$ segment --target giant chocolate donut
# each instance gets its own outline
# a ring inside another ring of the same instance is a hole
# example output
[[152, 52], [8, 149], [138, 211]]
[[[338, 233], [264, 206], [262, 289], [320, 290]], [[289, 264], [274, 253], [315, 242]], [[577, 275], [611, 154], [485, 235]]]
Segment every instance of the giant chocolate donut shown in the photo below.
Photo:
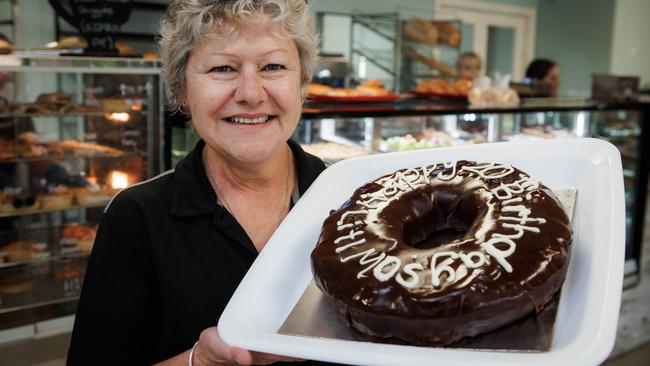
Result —
[[313, 272], [316, 284], [334, 303], [343, 317], [353, 328], [371, 337], [400, 339], [415, 345], [449, 344], [462, 338], [491, 331], [510, 323], [534, 311], [540, 311], [561, 287], [568, 266], [572, 234], [568, 217], [552, 191], [528, 175], [509, 165], [459, 161], [411, 169], [404, 169], [382, 177], [357, 189], [353, 196], [325, 220], [317, 245], [311, 256]]

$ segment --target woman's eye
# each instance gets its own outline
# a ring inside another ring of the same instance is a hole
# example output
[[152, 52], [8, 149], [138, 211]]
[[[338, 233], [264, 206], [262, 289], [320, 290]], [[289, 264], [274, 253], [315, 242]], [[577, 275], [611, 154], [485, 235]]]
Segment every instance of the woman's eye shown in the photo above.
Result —
[[265, 66], [264, 65], [263, 71], [279, 71], [284, 69], [284, 66], [277, 64], [269, 64]]
[[233, 71], [233, 68], [229, 66], [225, 65], [220, 66], [214, 67], [209, 71], [212, 72], [223, 73], [227, 73]]

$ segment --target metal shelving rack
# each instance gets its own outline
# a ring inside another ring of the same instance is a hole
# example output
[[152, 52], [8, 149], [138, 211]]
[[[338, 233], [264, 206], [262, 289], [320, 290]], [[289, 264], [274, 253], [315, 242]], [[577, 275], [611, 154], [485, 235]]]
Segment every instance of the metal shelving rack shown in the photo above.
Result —
[[[444, 76], [440, 71], [432, 70], [432, 64], [441, 65], [439, 61], [434, 58], [434, 51], [451, 50], [457, 55], [461, 52], [459, 47], [438, 43], [432, 44], [424, 44], [405, 40], [402, 34], [402, 28], [405, 23], [398, 13], [378, 13], [380, 14], [319, 12], [316, 17], [316, 23], [319, 33], [324, 34], [324, 17], [331, 16], [350, 17], [349, 46], [350, 63], [349, 74], [349, 80], [359, 80], [358, 74], [361, 63], [361, 59], [386, 73], [391, 80], [393, 90], [398, 93], [407, 90], [423, 79]], [[374, 38], [375, 42], [368, 42], [366, 38]]]
[[[18, 12], [16, 4], [16, 0], [0, 0], [0, 9], [9, 8], [9, 12], [5, 13], [3, 11], [3, 16], [0, 17], [0, 32], [4, 33], [15, 43], [17, 43], [16, 21]], [[6, 34], [5, 27], [10, 28], [11, 34]]]
[[[402, 70], [401, 63], [401, 31], [399, 14], [395, 13], [389, 13], [385, 14], [351, 14], [350, 49], [351, 61], [352, 65], [358, 65], [359, 63], [355, 61], [355, 57], [364, 57], [367, 61], [371, 63], [388, 74], [393, 78], [393, 90], [399, 92], [400, 88], [401, 74]], [[359, 38], [357, 34], [364, 31], [369, 31], [374, 35], [378, 36], [392, 45], [392, 49], [381, 49], [366, 47]], [[354, 72], [354, 67], [350, 67], [351, 72]]]

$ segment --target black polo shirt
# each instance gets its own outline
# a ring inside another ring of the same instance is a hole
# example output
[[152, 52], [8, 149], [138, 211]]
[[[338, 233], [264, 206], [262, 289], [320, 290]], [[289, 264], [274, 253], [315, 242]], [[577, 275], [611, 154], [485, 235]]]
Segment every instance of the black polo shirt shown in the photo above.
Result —
[[[200, 141], [193, 150], [172, 170], [120, 192], [106, 208], [89, 261], [76, 316], [68, 357], [68, 365], [107, 365], [150, 364], [167, 359], [189, 349], [204, 329], [216, 325], [223, 310], [243, 277], [257, 256], [257, 252], [251, 240], [232, 215], [217, 203], [217, 198], [205, 174], [201, 156], [204, 142]], [[294, 141], [288, 141], [294, 154], [298, 177], [298, 190], [302, 194], [326, 167], [321, 160], [305, 152]]]

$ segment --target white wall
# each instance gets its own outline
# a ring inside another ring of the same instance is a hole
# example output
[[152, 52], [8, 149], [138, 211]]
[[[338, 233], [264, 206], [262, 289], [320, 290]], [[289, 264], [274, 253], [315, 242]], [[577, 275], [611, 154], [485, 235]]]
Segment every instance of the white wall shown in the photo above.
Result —
[[45, 43], [54, 41], [55, 29], [54, 20], [54, 12], [48, 1], [44, 0], [17, 0], [18, 9], [17, 21], [17, 37], [19, 42], [18, 46], [21, 48], [30, 48], [45, 44]]
[[615, 0], [578, 0], [548, 1], [538, 2], [538, 13], [536, 51], [535, 56], [552, 59], [559, 64], [562, 84], [560, 90], [562, 96], [588, 97], [591, 93], [592, 74], [601, 73], [608, 73], [610, 69], [612, 18]]
[[646, 0], [616, 0], [614, 12], [614, 21], [612, 39], [610, 73], [618, 75], [637, 75], [641, 77], [641, 86], [650, 87], [650, 41], [648, 38], [650, 35], [650, 22], [647, 21], [650, 14], [650, 1]]

